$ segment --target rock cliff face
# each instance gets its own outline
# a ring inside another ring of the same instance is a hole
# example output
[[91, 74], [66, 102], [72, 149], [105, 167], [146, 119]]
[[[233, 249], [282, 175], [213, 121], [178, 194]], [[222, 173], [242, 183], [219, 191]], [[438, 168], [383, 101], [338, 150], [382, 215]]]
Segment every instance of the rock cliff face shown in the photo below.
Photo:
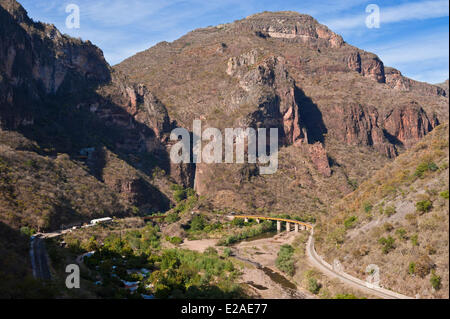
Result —
[[448, 96], [448, 92], [443, 88], [437, 85], [431, 85], [427, 83], [420, 82], [412, 80], [403, 76], [401, 72], [393, 68], [386, 68], [386, 82], [388, 86], [396, 90], [403, 91], [409, 91], [413, 90], [421, 93], [427, 95], [444, 96]]
[[166, 108], [144, 85], [131, 82], [124, 75], [112, 70], [105, 60], [102, 51], [88, 41], [84, 42], [61, 34], [54, 26], [35, 22], [28, 18], [26, 11], [14, 0], [1, 0], [0, 5], [0, 130], [20, 132], [27, 138], [35, 141], [53, 156], [57, 153], [67, 153], [74, 159], [82, 159], [101, 184], [120, 197], [122, 203], [115, 208], [122, 214], [132, 206], [140, 207], [143, 211], [163, 210], [168, 207], [169, 202], [161, 192], [151, 184], [150, 174], [157, 165], [169, 173], [170, 167], [167, 157], [166, 143], [171, 124]]
[[416, 103], [411, 103], [406, 105], [402, 105], [385, 115], [384, 123], [384, 127], [387, 133], [397, 141], [408, 148], [414, 145], [435, 127], [439, 124], [437, 119], [430, 120], [424, 110]]
[[296, 87], [295, 82], [289, 75], [286, 69], [285, 60], [281, 57], [270, 57], [261, 59], [261, 55], [256, 49], [237, 57], [230, 58], [228, 63], [227, 74], [238, 79], [240, 84], [240, 88], [244, 94], [235, 93], [234, 105], [232, 107], [240, 108], [244, 104], [251, 104], [256, 106], [255, 111], [248, 114], [243, 123], [245, 127], [262, 128], [273, 128], [277, 127], [281, 133], [282, 140], [282, 144], [287, 145], [299, 145], [307, 141], [307, 135], [306, 128], [302, 127], [299, 113], [299, 106], [296, 101], [295, 92]]
[[33, 118], [30, 104], [41, 103], [46, 96], [77, 94], [87, 86], [107, 82], [110, 78], [109, 67], [103, 57], [102, 51], [89, 42], [84, 42], [62, 35], [54, 26], [31, 21], [22, 7], [13, 1], [4, 0], [0, 9], [0, 18], [2, 25], [0, 32], [0, 68], [2, 96], [0, 102], [4, 105], [14, 105], [13, 110], [6, 111], [4, 106], [0, 115], [1, 126], [14, 129], [21, 125], [33, 123]]
[[255, 32], [255, 34], [261, 37], [266, 37], [286, 39], [290, 39], [299, 43], [304, 43], [312, 45], [322, 45], [333, 48], [338, 48], [342, 46], [344, 42], [341, 36], [334, 33], [325, 26], [320, 24], [310, 16], [306, 15], [302, 15], [292, 12], [286, 12], [281, 16], [276, 17], [269, 15], [254, 15], [247, 18], [245, 23], [242, 29], [248, 29]]

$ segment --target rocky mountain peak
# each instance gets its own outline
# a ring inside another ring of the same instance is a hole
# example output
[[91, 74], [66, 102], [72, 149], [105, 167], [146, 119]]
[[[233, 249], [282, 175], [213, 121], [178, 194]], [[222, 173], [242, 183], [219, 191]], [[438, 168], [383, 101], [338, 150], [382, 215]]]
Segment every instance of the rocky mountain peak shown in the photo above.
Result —
[[32, 21], [28, 16], [27, 12], [17, 1], [13, 0], [0, 0], [0, 6], [4, 8], [18, 23], [22, 23], [23, 22], [27, 23], [31, 23]]
[[243, 20], [241, 23], [255, 32], [258, 36], [265, 37], [291, 39], [298, 42], [305, 42], [316, 41], [323, 45], [338, 48], [344, 44], [343, 38], [330, 30], [325, 26], [320, 24], [311, 16], [290, 11], [283, 11], [281, 12], [266, 12], [250, 16]]

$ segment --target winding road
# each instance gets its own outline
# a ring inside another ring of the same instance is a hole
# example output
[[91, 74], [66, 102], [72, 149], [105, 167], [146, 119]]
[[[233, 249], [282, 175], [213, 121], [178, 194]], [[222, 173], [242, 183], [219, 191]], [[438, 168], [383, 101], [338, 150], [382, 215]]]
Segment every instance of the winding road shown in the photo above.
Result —
[[414, 298], [404, 295], [379, 287], [369, 287], [367, 282], [364, 281], [345, 273], [334, 270], [333, 267], [322, 258], [317, 253], [314, 246], [314, 235], [313, 237], [314, 230], [312, 230], [306, 247], [306, 253], [310, 263], [316, 267], [325, 274], [330, 277], [338, 279], [352, 287], [359, 289], [365, 292], [376, 296], [385, 299], [414, 299]]
[[237, 218], [246, 219], [269, 220], [303, 225], [310, 230], [310, 236], [307, 243], [306, 252], [309, 262], [316, 267], [322, 272], [329, 277], [338, 279], [351, 287], [361, 290], [369, 294], [385, 299], [414, 299], [414, 298], [394, 292], [390, 290], [372, 285], [367, 282], [340, 271], [336, 270], [320, 256], [317, 253], [314, 246], [314, 226], [306, 223], [295, 220], [284, 219], [272, 217], [254, 216], [248, 216], [235, 215], [231, 216], [227, 216], [231, 219]]

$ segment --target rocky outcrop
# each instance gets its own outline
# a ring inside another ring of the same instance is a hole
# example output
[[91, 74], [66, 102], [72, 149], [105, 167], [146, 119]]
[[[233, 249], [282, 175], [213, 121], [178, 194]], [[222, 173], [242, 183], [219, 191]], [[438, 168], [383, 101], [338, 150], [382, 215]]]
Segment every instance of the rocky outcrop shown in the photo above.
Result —
[[384, 136], [383, 129], [380, 125], [378, 110], [375, 107], [365, 106], [358, 104], [354, 104], [346, 106], [335, 106], [332, 113], [334, 117], [326, 119], [328, 132], [339, 140], [350, 145], [360, 145], [371, 146], [387, 156], [392, 157], [396, 156], [397, 152], [394, 145]]
[[317, 142], [317, 143], [309, 145], [308, 149], [310, 157], [312, 161], [319, 173], [320, 173], [326, 177], [330, 177], [332, 173], [330, 166], [329, 161], [326, 150], [322, 143]]
[[372, 79], [379, 83], [385, 83], [386, 81], [384, 64], [377, 56], [364, 52], [354, 51], [346, 58], [347, 62], [347, 67], [351, 70], [359, 73], [364, 76]]
[[354, 52], [350, 54], [347, 59], [347, 65], [349, 69], [356, 72], [361, 73], [362, 69], [361, 68], [362, 66], [361, 57], [359, 53], [360, 52]]
[[310, 16], [306, 15], [300, 15], [295, 12], [282, 12], [272, 13], [268, 12], [251, 16], [241, 22], [245, 28], [249, 28], [260, 36], [275, 38], [286, 39], [293, 41], [309, 44], [334, 48], [338, 48], [342, 46], [344, 42], [341, 36], [334, 33], [325, 26], [320, 24]]
[[412, 102], [409, 104], [403, 105], [394, 109], [385, 115], [383, 123], [384, 128], [388, 135], [396, 141], [408, 148], [412, 146], [416, 143], [432, 130], [436, 126], [439, 124], [438, 119], [430, 120], [424, 110], [416, 102]]
[[444, 87], [440, 87], [439, 85], [432, 85], [427, 83], [415, 81], [404, 76], [403, 76], [401, 72], [393, 68], [386, 68], [386, 84], [390, 87], [396, 90], [405, 91], [415, 91], [425, 95], [436, 96], [448, 96], [448, 94]]
[[258, 61], [259, 54], [257, 50], [253, 50], [238, 57], [231, 58], [228, 63], [227, 73], [231, 76], [238, 78], [240, 82], [240, 86], [245, 92], [241, 99], [237, 101], [237, 108], [241, 104], [254, 104], [256, 110], [248, 114], [244, 122], [247, 127], [261, 128], [259, 127], [271, 128], [278, 127], [282, 133], [283, 140], [283, 144], [288, 145], [294, 144], [297, 145], [308, 142], [306, 128], [301, 126], [301, 120], [299, 114], [299, 105], [297, 105], [295, 94], [295, 82], [289, 75], [286, 69], [284, 57], [271, 57]]

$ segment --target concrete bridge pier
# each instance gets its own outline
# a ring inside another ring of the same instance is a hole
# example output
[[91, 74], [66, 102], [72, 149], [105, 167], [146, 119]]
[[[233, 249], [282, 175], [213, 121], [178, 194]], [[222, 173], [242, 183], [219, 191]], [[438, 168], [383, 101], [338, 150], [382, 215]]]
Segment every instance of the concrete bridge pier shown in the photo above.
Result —
[[298, 233], [299, 231], [299, 224], [295, 224], [295, 232]]
[[277, 221], [277, 231], [278, 233], [281, 232], [281, 221]]
[[250, 221], [248, 220], [250, 219], [246, 218], [244, 219], [245, 223], [248, 223]]
[[256, 221], [259, 225], [260, 223], [260, 219], [256, 219]]
[[287, 222], [286, 225], [286, 231], [289, 232], [291, 231], [290, 223]]

